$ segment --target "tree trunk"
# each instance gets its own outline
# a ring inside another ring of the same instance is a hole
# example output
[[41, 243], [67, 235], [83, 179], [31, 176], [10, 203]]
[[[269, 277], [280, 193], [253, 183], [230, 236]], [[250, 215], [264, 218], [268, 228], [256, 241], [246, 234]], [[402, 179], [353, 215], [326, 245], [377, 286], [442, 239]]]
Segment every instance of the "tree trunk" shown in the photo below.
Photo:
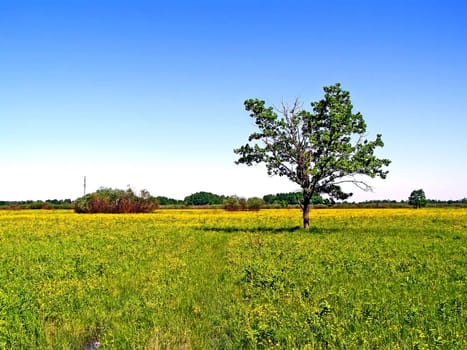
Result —
[[302, 206], [303, 214], [303, 224], [305, 229], [309, 229], [310, 225], [309, 213], [311, 196], [308, 193], [304, 192], [303, 195], [303, 202]]

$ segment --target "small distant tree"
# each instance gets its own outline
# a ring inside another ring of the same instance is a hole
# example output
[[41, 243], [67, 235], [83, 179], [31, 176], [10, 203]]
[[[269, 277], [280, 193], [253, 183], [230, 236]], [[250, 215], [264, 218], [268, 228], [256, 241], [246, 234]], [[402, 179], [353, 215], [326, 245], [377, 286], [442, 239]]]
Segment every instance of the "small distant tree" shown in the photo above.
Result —
[[424, 190], [423, 189], [419, 189], [411, 192], [411, 193], [408, 200], [409, 205], [411, 205], [415, 208], [419, 208], [424, 207], [427, 205], [427, 201]]
[[329, 199], [345, 200], [353, 194], [344, 191], [341, 186], [346, 183], [353, 184], [364, 190], [372, 189], [362, 176], [386, 178], [388, 172], [383, 168], [390, 164], [390, 160], [377, 158], [374, 154], [375, 148], [384, 146], [380, 133], [373, 142], [366, 139], [366, 124], [361, 113], [353, 113], [349, 92], [342, 90], [340, 84], [324, 87], [324, 99], [311, 103], [312, 111], [305, 111], [297, 99], [292, 105], [282, 104], [281, 108], [265, 107], [265, 101], [254, 99], [247, 99], [244, 106], [254, 120], [258, 130], [249, 136], [248, 143], [234, 150], [239, 157], [236, 163], [250, 165], [265, 163], [269, 175], [285, 176], [300, 186], [303, 194], [302, 207], [304, 228], [310, 228], [309, 211], [313, 196], [325, 194]]

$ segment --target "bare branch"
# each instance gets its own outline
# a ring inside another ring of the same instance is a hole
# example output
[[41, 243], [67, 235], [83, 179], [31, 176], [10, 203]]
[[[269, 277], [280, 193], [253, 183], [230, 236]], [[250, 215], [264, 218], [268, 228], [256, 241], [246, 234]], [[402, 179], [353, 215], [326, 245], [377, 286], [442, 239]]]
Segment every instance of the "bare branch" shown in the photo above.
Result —
[[366, 192], [372, 192], [373, 190], [373, 188], [365, 182], [363, 180], [359, 180], [355, 179], [356, 178], [352, 176], [352, 179], [346, 179], [338, 181], [333, 182], [333, 184], [338, 185], [346, 183], [350, 183], [354, 185], [360, 189]]

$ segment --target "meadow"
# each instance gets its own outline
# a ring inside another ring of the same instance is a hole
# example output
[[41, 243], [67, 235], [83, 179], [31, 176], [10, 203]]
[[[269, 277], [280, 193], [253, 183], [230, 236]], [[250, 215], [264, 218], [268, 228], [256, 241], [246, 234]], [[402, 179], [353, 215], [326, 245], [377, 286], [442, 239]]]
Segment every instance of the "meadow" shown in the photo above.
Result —
[[0, 349], [261, 349], [467, 349], [467, 209], [335, 209], [311, 210], [311, 231], [300, 229], [300, 212], [294, 208], [254, 212], [226, 212], [222, 210], [158, 210], [150, 214], [76, 214], [70, 211], [0, 211]]

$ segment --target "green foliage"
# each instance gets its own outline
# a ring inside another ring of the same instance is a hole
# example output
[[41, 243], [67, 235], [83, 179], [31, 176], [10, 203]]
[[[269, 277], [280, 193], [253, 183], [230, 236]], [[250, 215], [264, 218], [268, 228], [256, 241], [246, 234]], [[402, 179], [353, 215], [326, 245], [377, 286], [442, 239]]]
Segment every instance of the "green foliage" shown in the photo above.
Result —
[[291, 192], [289, 193], [284, 193], [270, 194], [263, 196], [263, 200], [264, 200], [266, 204], [271, 205], [275, 203], [284, 203], [284, 202], [288, 205], [298, 205], [302, 200], [303, 202], [303, 194], [300, 192]]
[[77, 199], [74, 204], [75, 212], [80, 213], [147, 213], [151, 212], [157, 208], [158, 204], [156, 199], [150, 195], [148, 191], [142, 189], [140, 196], [137, 196], [131, 189], [125, 190], [106, 188], [101, 188], [95, 192], [86, 195]]
[[[273, 205], [279, 203], [284, 203], [283, 207], [288, 205], [295, 206], [299, 205], [303, 200], [303, 192], [291, 192], [289, 193], [284, 193], [270, 194], [263, 196], [264, 202], [269, 205]], [[311, 199], [311, 203], [315, 205], [319, 204], [323, 204], [323, 198], [319, 195], [314, 195]]]
[[424, 207], [427, 205], [427, 201], [424, 190], [423, 189], [420, 189], [412, 191], [408, 199], [408, 203], [415, 208], [419, 208]]
[[184, 201], [185, 205], [194, 206], [217, 205], [223, 204], [225, 197], [221, 196], [208, 192], [200, 191], [202, 192], [197, 192], [186, 197], [185, 197]]
[[163, 206], [172, 205], [183, 205], [184, 203], [184, 201], [166, 197], [164, 196], [157, 196], [156, 199], [159, 204], [159, 205]]

